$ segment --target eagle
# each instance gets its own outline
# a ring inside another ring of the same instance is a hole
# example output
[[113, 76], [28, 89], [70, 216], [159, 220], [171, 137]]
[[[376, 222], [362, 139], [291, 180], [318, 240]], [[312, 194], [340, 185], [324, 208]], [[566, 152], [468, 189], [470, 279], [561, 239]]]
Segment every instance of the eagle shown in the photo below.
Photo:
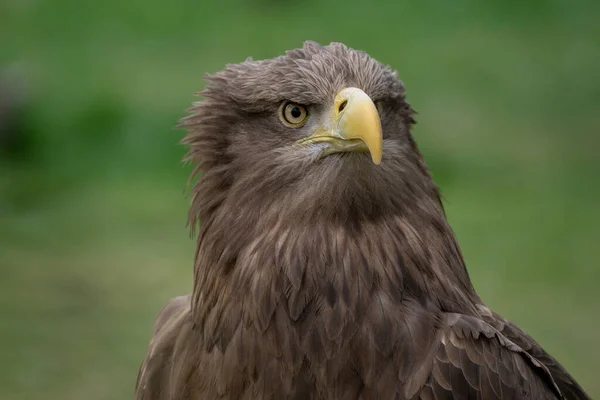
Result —
[[182, 143], [190, 150], [184, 160], [193, 165], [189, 222], [196, 241], [192, 294], [173, 298], [158, 315], [147, 353], [137, 375], [136, 393], [137, 400], [258, 399], [590, 399], [573, 377], [528, 334], [487, 307], [474, 289], [456, 238], [446, 218], [440, 193], [411, 133], [416, 113], [407, 101], [405, 88], [396, 71], [364, 53], [337, 42], [324, 46], [310, 41], [275, 58], [257, 61], [251, 58], [206, 77], [207, 85], [179, 126], [187, 131]]

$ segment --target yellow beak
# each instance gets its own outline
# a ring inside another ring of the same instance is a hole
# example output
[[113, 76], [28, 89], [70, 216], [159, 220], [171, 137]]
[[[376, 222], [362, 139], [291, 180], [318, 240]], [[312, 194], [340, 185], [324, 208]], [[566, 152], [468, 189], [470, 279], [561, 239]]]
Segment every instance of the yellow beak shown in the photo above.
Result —
[[331, 124], [324, 129], [319, 129], [311, 136], [300, 141], [299, 143], [327, 143], [331, 145], [322, 153], [325, 155], [342, 152], [355, 151], [369, 152], [373, 162], [377, 165], [381, 163], [383, 145], [381, 121], [376, 107], [370, 97], [363, 91], [357, 88], [350, 87], [342, 90], [338, 93], [335, 99], [331, 117]]

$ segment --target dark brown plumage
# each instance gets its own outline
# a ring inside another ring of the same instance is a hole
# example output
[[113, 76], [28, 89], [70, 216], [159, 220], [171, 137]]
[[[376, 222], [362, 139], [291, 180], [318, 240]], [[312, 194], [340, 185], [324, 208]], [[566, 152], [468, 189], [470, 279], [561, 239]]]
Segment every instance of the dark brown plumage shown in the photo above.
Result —
[[[194, 174], [201, 176], [194, 188], [189, 222], [199, 228], [192, 295], [174, 299], [160, 312], [146, 358], [139, 371], [136, 399], [516, 399], [589, 398], [571, 376], [528, 335], [487, 308], [473, 289], [456, 239], [446, 219], [438, 190], [410, 133], [414, 113], [405, 98], [405, 89], [393, 71], [364, 54], [336, 43], [325, 47], [310, 42], [276, 59], [231, 65], [209, 79], [203, 102], [196, 104], [182, 125], [190, 131], [184, 141], [190, 148], [189, 160], [197, 166]], [[384, 156], [378, 166], [377, 154]]]

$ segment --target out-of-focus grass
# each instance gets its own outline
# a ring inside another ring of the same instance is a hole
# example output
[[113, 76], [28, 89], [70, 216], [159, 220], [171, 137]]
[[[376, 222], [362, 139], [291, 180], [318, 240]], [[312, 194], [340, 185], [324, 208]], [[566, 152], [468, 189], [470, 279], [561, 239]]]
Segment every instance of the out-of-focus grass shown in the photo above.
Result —
[[171, 130], [202, 86], [201, 75], [221, 69], [224, 63], [275, 56], [309, 38], [324, 43], [340, 40], [398, 68], [413, 104], [420, 113], [415, 134], [444, 193], [449, 217], [456, 231], [478, 291], [489, 305], [527, 330], [572, 372], [594, 398], [600, 395], [596, 349], [600, 343], [600, 298], [595, 288], [600, 279], [598, 246], [600, 219], [599, 145], [600, 49], [599, 7], [590, 1], [518, 2], [382, 2], [378, 7], [362, 2], [223, 1], [220, 5], [185, 2], [100, 2], [9, 0], [0, 5], [0, 63], [17, 67], [26, 77], [32, 94], [23, 131], [32, 138], [25, 157], [0, 160], [0, 399], [129, 399], [157, 311], [170, 297], [190, 291], [194, 243], [185, 227], [187, 203], [183, 192], [189, 171], [178, 164], [184, 150], [176, 144], [184, 133]]

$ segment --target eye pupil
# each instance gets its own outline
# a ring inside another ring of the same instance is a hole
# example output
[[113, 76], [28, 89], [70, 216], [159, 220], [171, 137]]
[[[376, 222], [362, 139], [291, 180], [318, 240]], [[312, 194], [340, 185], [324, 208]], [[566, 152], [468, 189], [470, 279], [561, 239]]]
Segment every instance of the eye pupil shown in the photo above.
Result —
[[302, 111], [297, 107], [293, 107], [290, 113], [293, 118], [300, 118], [302, 115]]

